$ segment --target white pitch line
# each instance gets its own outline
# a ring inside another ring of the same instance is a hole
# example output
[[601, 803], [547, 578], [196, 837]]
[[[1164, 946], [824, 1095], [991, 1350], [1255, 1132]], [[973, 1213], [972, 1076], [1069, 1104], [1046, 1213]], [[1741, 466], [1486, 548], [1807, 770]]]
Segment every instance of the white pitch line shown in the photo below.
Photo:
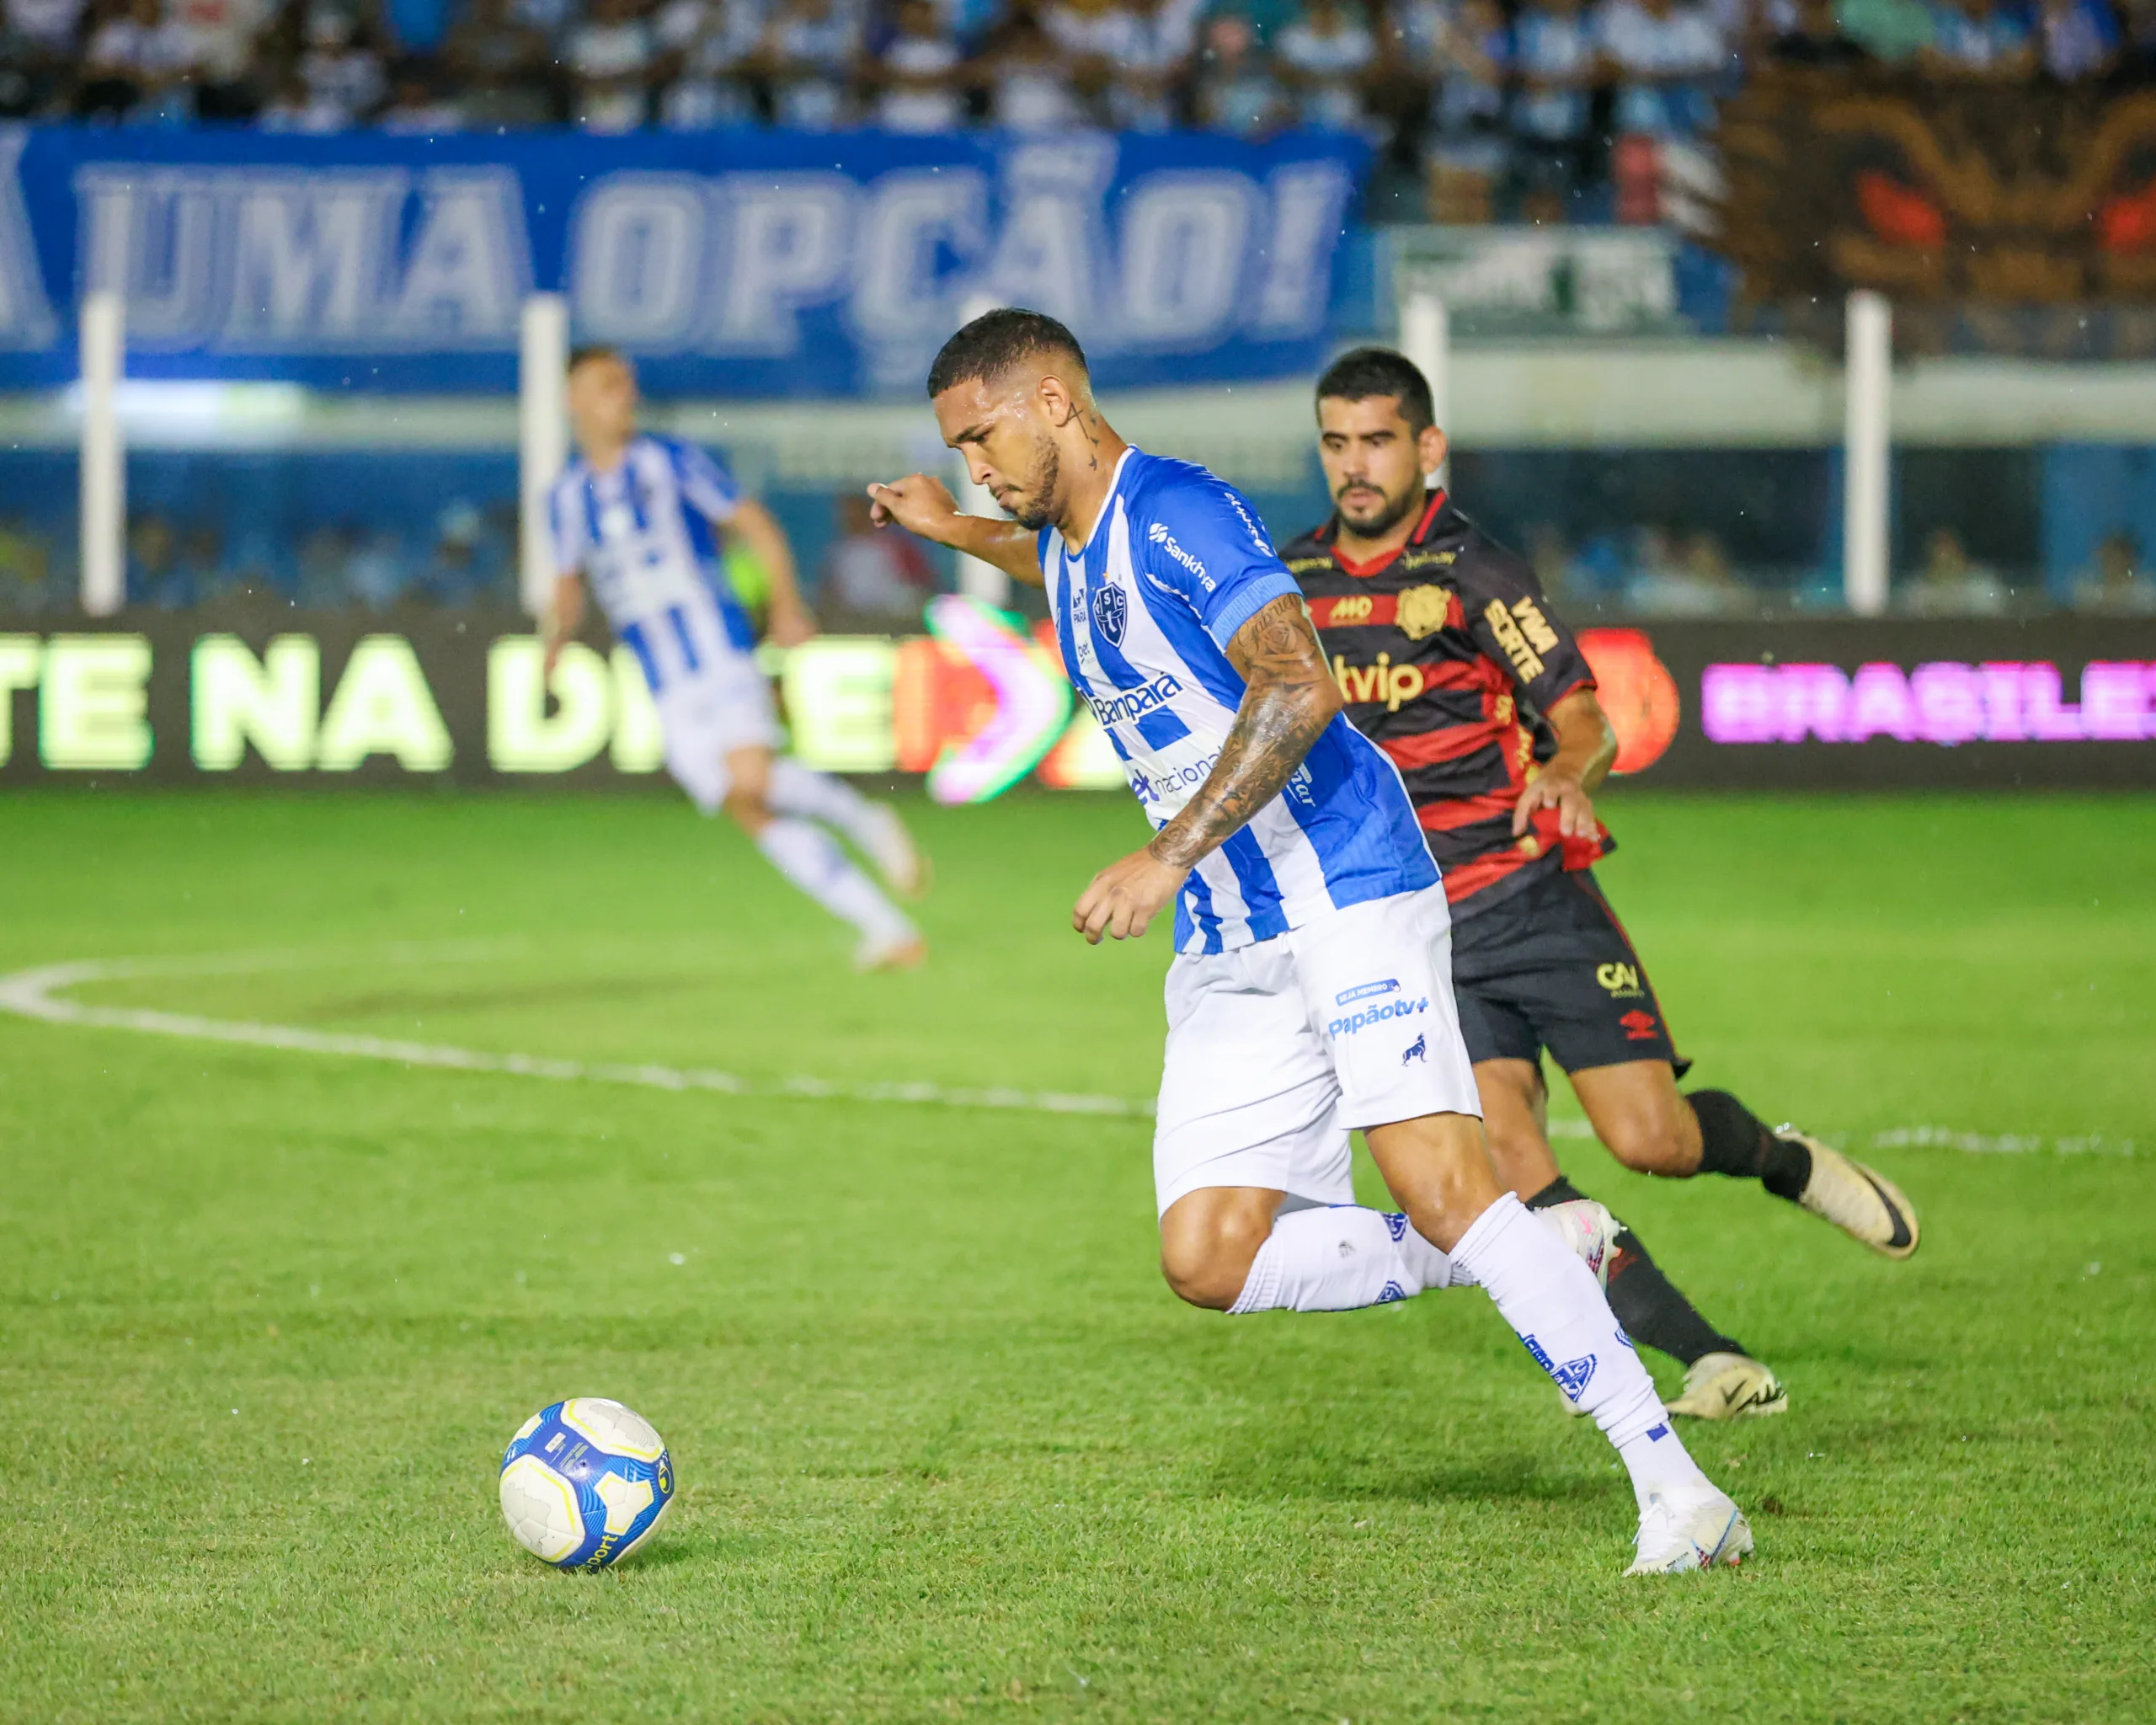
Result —
[[161, 961], [81, 961], [37, 968], [0, 977], [0, 1010], [43, 1022], [482, 1073], [751, 1097], [888, 1103], [1128, 1118], [1150, 1118], [1151, 1103], [1117, 1097], [1001, 1088], [963, 1089], [919, 1081], [846, 1085], [802, 1076], [761, 1084], [728, 1072], [648, 1064], [593, 1063], [179, 1013], [88, 1005], [62, 997], [62, 991], [95, 982], [157, 975], [227, 974], [291, 968], [305, 960], [291, 953]]
[[[762, 1084], [723, 1071], [643, 1064], [593, 1063], [140, 1009], [94, 1007], [60, 997], [61, 991], [92, 983], [158, 976], [249, 974], [320, 964], [322, 955], [286, 952], [154, 959], [85, 961], [45, 966], [0, 977], [0, 1011], [45, 1022], [476, 1072], [764, 1097], [897, 1103], [1144, 1119], [1154, 1114], [1150, 1102], [1107, 1096], [1000, 1088], [963, 1089], [914, 1081], [846, 1086], [804, 1076]], [[1925, 1124], [1876, 1131], [1869, 1141], [1874, 1149], [1942, 1148], [1968, 1154], [2135, 1156], [2136, 1142], [2093, 1134], [2048, 1138], [2039, 1135], [1980, 1134]], [[499, 955], [499, 943], [398, 947], [373, 955], [392, 963], [446, 962]], [[1560, 1117], [1548, 1122], [1551, 1137], [1592, 1140], [1594, 1130], [1586, 1120]]]
[[[2132, 1157], [2137, 1154], [2135, 1140], [2111, 1140], [2099, 1133], [2050, 1138], [2039, 1135], [1973, 1133], [1941, 1126], [1926, 1125], [1878, 1130], [1869, 1140], [1872, 1149], [1944, 1148], [1970, 1154], [2018, 1155], [2051, 1153], [2064, 1156], [2089, 1155]], [[1591, 1124], [1583, 1119], [1560, 1118], [1549, 1120], [1548, 1133], [1553, 1138], [1593, 1140], [1596, 1135]], [[1822, 1135], [1824, 1140], [1839, 1146], [1847, 1135]]]

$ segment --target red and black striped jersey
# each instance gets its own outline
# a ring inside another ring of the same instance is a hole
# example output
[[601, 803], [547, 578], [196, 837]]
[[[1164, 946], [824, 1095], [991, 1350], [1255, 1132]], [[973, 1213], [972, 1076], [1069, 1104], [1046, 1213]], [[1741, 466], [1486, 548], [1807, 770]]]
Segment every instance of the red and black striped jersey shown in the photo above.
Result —
[[1550, 867], [1585, 868], [1612, 846], [1605, 830], [1588, 841], [1561, 840], [1555, 810], [1539, 810], [1528, 834], [1515, 839], [1511, 823], [1519, 794], [1557, 746], [1544, 713], [1565, 694], [1594, 683], [1574, 634], [1552, 615], [1531, 568], [1489, 539], [1439, 491], [1435, 493], [1402, 548], [1365, 564], [1348, 560], [1336, 549], [1337, 517], [1284, 548], [1283, 558], [1301, 586], [1355, 723], [1400, 767], [1457, 916], [1482, 908]]

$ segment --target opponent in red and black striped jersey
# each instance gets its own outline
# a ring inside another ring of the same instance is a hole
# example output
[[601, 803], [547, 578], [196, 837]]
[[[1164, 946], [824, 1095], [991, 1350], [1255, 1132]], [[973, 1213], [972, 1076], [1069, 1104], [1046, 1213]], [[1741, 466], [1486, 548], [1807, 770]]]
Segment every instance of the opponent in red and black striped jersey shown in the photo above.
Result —
[[1613, 846], [1605, 828], [1584, 839], [1562, 839], [1556, 809], [1539, 808], [1519, 834], [1513, 816], [1523, 790], [1558, 746], [1545, 713], [1566, 696], [1595, 685], [1573, 633], [1550, 612], [1532, 569], [1486, 537], [1441, 491], [1433, 492], [1404, 546], [1364, 563], [1338, 550], [1337, 517], [1284, 548], [1283, 558], [1301, 585], [1358, 728], [1375, 740], [1401, 770], [1458, 919], [1485, 908], [1555, 868], [1584, 868]]
[[[1337, 358], [1315, 388], [1320, 460], [1336, 510], [1330, 521], [1286, 550], [1357, 724], [1401, 766], [1453, 901], [1452, 983], [1496, 1172], [1534, 1209], [1564, 1205], [1582, 1196], [1559, 1171], [1545, 1128], [1545, 1055], [1565, 1071], [1598, 1138], [1634, 1169], [1678, 1178], [1709, 1172], [1756, 1180], [1890, 1256], [1906, 1257], [1918, 1244], [1914, 1215], [1890, 1182], [1791, 1127], [1773, 1131], [1727, 1092], [1678, 1090], [1682, 1067], [1645, 969], [1588, 866], [1610, 846], [1592, 804], [1617, 748], [1576, 639], [1550, 610], [1530, 569], [1485, 537], [1428, 483], [1449, 458], [1427, 378], [1399, 352], [1364, 347]], [[1615, 1240], [1607, 1284], [1611, 1306], [1632, 1336], [1686, 1362], [1686, 1388], [1671, 1411], [1716, 1418], [1779, 1412], [1786, 1401], [1774, 1373], [1700, 1315], [1626, 1228]]]

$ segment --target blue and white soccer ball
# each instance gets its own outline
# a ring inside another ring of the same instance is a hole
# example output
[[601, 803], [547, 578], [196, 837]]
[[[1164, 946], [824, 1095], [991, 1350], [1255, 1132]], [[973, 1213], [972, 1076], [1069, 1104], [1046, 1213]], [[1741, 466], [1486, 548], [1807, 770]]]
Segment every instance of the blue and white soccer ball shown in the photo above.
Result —
[[505, 1450], [499, 1481], [501, 1508], [515, 1539], [541, 1560], [563, 1569], [601, 1569], [628, 1556], [654, 1532], [671, 1503], [675, 1487], [674, 1470], [664, 1444], [651, 1424], [618, 1401], [577, 1397], [547, 1407], [523, 1423]]

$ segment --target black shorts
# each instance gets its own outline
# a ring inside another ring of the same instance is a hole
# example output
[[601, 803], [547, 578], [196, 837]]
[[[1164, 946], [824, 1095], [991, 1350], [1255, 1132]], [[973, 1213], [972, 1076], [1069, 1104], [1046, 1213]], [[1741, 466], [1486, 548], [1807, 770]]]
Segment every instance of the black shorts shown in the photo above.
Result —
[[1454, 981], [1460, 1026], [1471, 1060], [1515, 1058], [1539, 1064], [1545, 1048], [1565, 1072], [1646, 1059], [1669, 1062], [1680, 1077], [1691, 1064], [1678, 1056], [1643, 966], [1590, 872], [1552, 869], [1534, 882], [1454, 922], [1453, 932]]

